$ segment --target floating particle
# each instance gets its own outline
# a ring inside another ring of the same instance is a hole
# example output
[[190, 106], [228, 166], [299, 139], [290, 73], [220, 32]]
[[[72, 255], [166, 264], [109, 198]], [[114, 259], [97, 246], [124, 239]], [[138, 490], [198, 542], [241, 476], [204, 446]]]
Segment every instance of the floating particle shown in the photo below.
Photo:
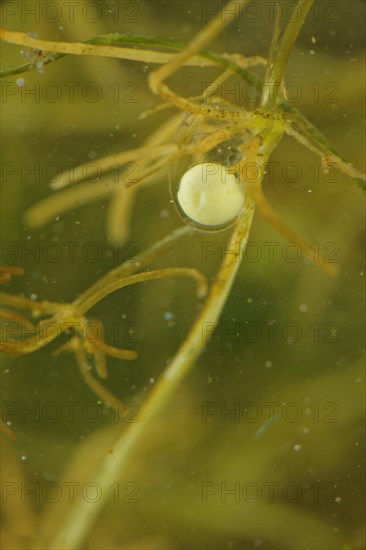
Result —
[[163, 316], [165, 320], [172, 320], [174, 318], [174, 314], [171, 312], [165, 312]]

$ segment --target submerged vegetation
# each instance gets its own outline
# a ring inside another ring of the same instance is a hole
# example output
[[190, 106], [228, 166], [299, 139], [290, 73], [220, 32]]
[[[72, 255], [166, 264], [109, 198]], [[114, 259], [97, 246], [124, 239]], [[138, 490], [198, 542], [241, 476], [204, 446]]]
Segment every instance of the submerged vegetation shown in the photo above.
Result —
[[[358, 519], [347, 529], [348, 514], [355, 518], [357, 481], [345, 485], [339, 478], [350, 466], [341, 457], [345, 438], [358, 435], [361, 410], [354, 395], [361, 387], [359, 350], [344, 345], [342, 333], [343, 306], [340, 300], [336, 320], [329, 318], [329, 307], [341, 292], [337, 243], [318, 244], [335, 226], [336, 208], [352, 208], [346, 197], [361, 196], [366, 178], [292, 102], [285, 72], [300, 32], [317, 1], [298, 0], [290, 17], [284, 18], [284, 4], [276, 5], [267, 60], [260, 51], [247, 58], [238, 37], [234, 53], [217, 54], [212, 44], [218, 38], [225, 44], [229, 25], [236, 27], [249, 0], [233, 0], [216, 11], [186, 42], [128, 33], [101, 34], [83, 41], [51, 41], [23, 32], [1, 29], [2, 41], [30, 49], [27, 62], [2, 69], [2, 78], [57, 70], [61, 57], [76, 55], [127, 60], [139, 74], [138, 85], [131, 80], [123, 90], [132, 97], [146, 79], [144, 101], [122, 105], [122, 114], [131, 106], [131, 129], [123, 151], [112, 152], [97, 145], [87, 161], [76, 166], [64, 155], [69, 167], [50, 178], [51, 191], [33, 201], [18, 210], [32, 239], [56, 245], [61, 241], [88, 244], [88, 229], [104, 253], [99, 263], [73, 266], [73, 275], [55, 272], [52, 260], [41, 266], [3, 265], [3, 284], [14, 284], [14, 292], [2, 291], [3, 338], [0, 349], [10, 357], [6, 375], [15, 367], [21, 355], [30, 369], [37, 369], [38, 353], [50, 368], [70, 352], [81, 376], [103, 413], [103, 427], [93, 430], [80, 423], [77, 443], [60, 430], [58, 467], [48, 474], [41, 457], [49, 449], [47, 440], [29, 472], [20, 470], [17, 444], [34, 454], [23, 423], [10, 420], [11, 398], [5, 397], [4, 437], [17, 441], [5, 441], [9, 472], [16, 471], [17, 483], [53, 482], [61, 486], [76, 482], [72, 501], [63, 493], [56, 501], [20, 499], [17, 506], [26, 519], [24, 532], [16, 528], [12, 486], [8, 487], [6, 525], [9, 547], [40, 548], [128, 548], [215, 547], [211, 537], [233, 548], [293, 548], [362, 548], [362, 532]], [[241, 184], [243, 207], [230, 223], [203, 227], [182, 213], [177, 183], [192, 165], [201, 166], [223, 166]], [[303, 189], [279, 188], [279, 203], [289, 201], [289, 213], [278, 214], [262, 189], [284, 139], [293, 159], [298, 153], [305, 180], [312, 171], [318, 178], [336, 174], [343, 178], [336, 188], [343, 195], [328, 207], [329, 190], [319, 192], [318, 223], [307, 199], [295, 194], [295, 203], [284, 196]], [[268, 243], [287, 251], [285, 274], [274, 261], [250, 266], [250, 234], [255, 208], [284, 241]], [[108, 327], [122, 318], [138, 319], [145, 328], [150, 349], [113, 332], [116, 345], [109, 344]], [[83, 400], [68, 389], [68, 375], [58, 375], [59, 392], [50, 389], [50, 401]], [[312, 343], [301, 342], [298, 354], [292, 345], [300, 340], [298, 316], [308, 312], [308, 301], [313, 304], [306, 332], [312, 334]], [[233, 82], [259, 91], [253, 100], [233, 102]], [[179, 74], [198, 68], [208, 74], [199, 91]], [[117, 243], [125, 258], [115, 267], [107, 269], [110, 243]], [[43, 287], [36, 279], [56, 281], [54, 298], [28, 290]], [[209, 371], [199, 368], [195, 388], [187, 388], [184, 378], [201, 359]], [[162, 279], [160, 293], [147, 288], [133, 295], [132, 285]], [[191, 298], [191, 287], [181, 287], [180, 277], [196, 280], [198, 304]], [[135, 126], [151, 123], [142, 141], [134, 147]], [[336, 506], [354, 494], [354, 500], [343, 513], [318, 509]], [[122, 420], [132, 401], [138, 409], [138, 421]], [[269, 403], [270, 417], [245, 415], [252, 406], [257, 411]], [[263, 496], [264, 489], [279, 487], [283, 500]], [[302, 258], [296, 275], [288, 275], [294, 253]], [[89, 484], [97, 488], [98, 498], [86, 498], [82, 488]], [[18, 403], [29, 400], [27, 378], [22, 384]], [[47, 393], [43, 368], [34, 391]], [[266, 338], [254, 340], [249, 325], [265, 330]], [[125, 361], [133, 360], [135, 373], [117, 371]], [[301, 226], [311, 235], [308, 241], [291, 227]], [[101, 214], [95, 204], [108, 198], [108, 209]], [[225, 436], [227, 409], [235, 418]], [[273, 345], [282, 313], [281, 342]], [[237, 277], [239, 281], [236, 298], [228, 297]], [[140, 513], [147, 528], [143, 537], [137, 517]], [[176, 224], [172, 202], [185, 223]], [[235, 487], [232, 501], [221, 487]], [[257, 491], [257, 500], [246, 492], [248, 484]], [[348, 299], [346, 310], [358, 300], [356, 294]], [[328, 357], [327, 344], [340, 344]], [[67, 125], [71, 119], [68, 107], [63, 113]], [[314, 222], [322, 235], [315, 242]], [[248, 263], [245, 283], [240, 268]], [[256, 355], [249, 344], [260, 341]], [[71, 140], [72, 130], [68, 126], [64, 137]], [[22, 250], [17, 246], [6, 245], [5, 250]], [[292, 493], [300, 488], [302, 500]], [[350, 229], [343, 243], [352, 240]], [[198, 440], [203, 448], [193, 452]], [[358, 263], [349, 268], [359, 273]], [[281, 367], [272, 375], [276, 361]], [[32, 284], [21, 285], [30, 276]], [[294, 375], [291, 362], [298, 364]], [[278, 303], [271, 305], [278, 291]], [[193, 524], [191, 535], [184, 533]]]

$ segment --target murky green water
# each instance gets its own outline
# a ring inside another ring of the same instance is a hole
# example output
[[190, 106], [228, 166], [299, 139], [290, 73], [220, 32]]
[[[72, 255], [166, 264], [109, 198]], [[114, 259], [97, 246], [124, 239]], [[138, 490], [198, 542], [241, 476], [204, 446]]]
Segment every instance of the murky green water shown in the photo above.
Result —
[[[217, 549], [363, 549], [364, 372], [363, 368], [364, 316], [363, 193], [352, 180], [335, 169], [324, 175], [318, 157], [290, 137], [285, 137], [272, 157], [264, 187], [266, 195], [289, 225], [313, 243], [315, 264], [305, 260], [295, 245], [287, 242], [257, 213], [233, 290], [210, 342], [187, 378], [136, 449], [128, 469], [108, 489], [110, 498], [90, 530], [82, 548]], [[138, 146], [176, 111], [169, 109], [140, 121], [139, 114], [159, 103], [148, 88], [147, 75], [157, 65], [99, 57], [69, 56], [36, 70], [2, 80], [2, 264], [24, 267], [24, 275], [14, 278], [3, 290], [29, 299], [70, 302], [106, 272], [183, 225], [169, 194], [169, 167], [165, 167], [153, 181], [135, 194], [128, 236], [122, 244], [107, 239], [106, 222], [111, 217], [111, 195], [88, 203], [86, 196], [42, 227], [32, 228], [23, 220], [27, 209], [50, 194], [49, 180], [80, 164]], [[139, 420], [144, 401], [187, 334], [203, 303], [195, 298], [193, 282], [185, 278], [172, 278], [124, 288], [108, 296], [91, 311], [90, 319], [103, 321], [106, 343], [138, 352], [134, 363], [107, 357], [108, 376], [102, 384], [126, 403], [123, 415], [103, 406], [81, 375], [72, 351], [54, 355], [56, 348], [69, 340], [65, 335], [32, 354], [2, 358], [3, 418], [18, 437], [15, 441], [4, 440], [3, 480], [3, 549], [44, 547], [73, 508], [74, 490], [89, 502], [99, 502], [101, 489], [92, 479], [96, 463], [107, 452], [114, 433]], [[316, 1], [301, 32], [286, 75], [289, 99], [322, 131], [345, 160], [364, 170], [364, 2], [354, 0]], [[61, 0], [54, 2], [2, 2], [2, 26], [9, 30], [33, 33], [47, 40], [80, 41], [97, 35], [115, 32], [190, 40], [221, 3], [193, 1], [74, 2], [74, 9]], [[209, 47], [215, 51], [267, 56], [273, 25], [272, 2], [251, 2], [229, 29]], [[218, 233], [198, 233], [183, 240], [150, 267], [195, 267], [213, 281], [231, 230]], [[184, 68], [169, 81], [178, 94], [194, 96], [221, 71], [216, 68]], [[244, 106], [249, 90], [235, 78], [227, 82], [227, 99]], [[18, 45], [2, 45], [3, 68], [24, 62]], [[340, 268], [336, 277], [328, 277], [317, 267], [319, 250]], [[88, 176], [88, 183], [96, 186], [117, 184], [112, 178]], [[4, 321], [5, 339], [10, 340], [15, 322]], [[203, 340], [212, 330], [213, 325], [202, 327]], [[263, 77], [262, 67], [252, 71]]]

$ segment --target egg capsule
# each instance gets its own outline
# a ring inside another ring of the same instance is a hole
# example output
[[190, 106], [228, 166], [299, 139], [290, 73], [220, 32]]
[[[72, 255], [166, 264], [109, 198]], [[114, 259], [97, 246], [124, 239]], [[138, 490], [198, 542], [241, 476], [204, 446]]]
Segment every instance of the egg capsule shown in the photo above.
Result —
[[185, 172], [180, 181], [177, 196], [178, 208], [186, 221], [203, 230], [210, 231], [215, 231], [226, 228], [234, 222], [243, 209], [245, 199], [242, 185], [236, 176], [223, 165], [213, 162], [205, 162], [191, 167]]

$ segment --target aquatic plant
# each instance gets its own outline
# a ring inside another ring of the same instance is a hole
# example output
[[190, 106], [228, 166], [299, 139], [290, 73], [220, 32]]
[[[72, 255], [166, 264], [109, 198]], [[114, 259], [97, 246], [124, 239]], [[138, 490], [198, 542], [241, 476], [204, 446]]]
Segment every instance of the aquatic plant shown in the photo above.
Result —
[[[313, 0], [299, 0], [296, 9], [302, 16], [290, 20], [284, 30], [280, 32], [280, 12], [279, 8], [263, 83], [247, 68], [264, 61], [260, 58], [247, 59], [240, 54], [220, 55], [205, 50], [248, 2], [241, 0], [232, 2], [187, 44], [160, 39], [116, 34], [94, 38], [86, 43], [47, 42], [23, 33], [1, 30], [2, 40], [43, 52], [56, 52], [45, 56], [44, 63], [49, 64], [65, 54], [109, 56], [161, 64], [159, 68], [150, 73], [149, 84], [153, 93], [167, 102], [142, 114], [147, 117], [174, 106], [185, 114], [184, 134], [177, 142], [170, 139], [182, 120], [173, 116], [148, 138], [143, 146], [99, 159], [98, 164], [103, 174], [118, 166], [133, 162], [138, 175], [129, 182], [127, 173], [115, 186], [111, 181], [102, 187], [81, 182], [89, 163], [83, 164], [70, 175], [69, 170], [51, 185], [56, 192], [30, 208], [26, 214], [27, 223], [34, 227], [40, 226], [76, 206], [74, 201], [87, 202], [111, 195], [111, 204], [108, 219], [108, 233], [111, 238], [126, 239], [131, 221], [136, 188], [151, 180], [166, 165], [187, 158], [202, 167], [207, 160], [215, 168], [220, 164], [210, 159], [221, 154], [221, 162], [242, 186], [242, 207], [235, 219], [228, 219], [233, 228], [226, 250], [238, 250], [237, 254], [225, 254], [202, 309], [176, 354], [154, 385], [142, 406], [140, 422], [118, 429], [104, 449], [104, 456], [89, 475], [103, 490], [103, 497], [93, 504], [79, 497], [53, 538], [47, 537], [48, 548], [72, 548], [81, 546], [108, 497], [107, 489], [129, 465], [137, 447], [206, 346], [202, 338], [202, 325], [216, 323], [225, 304], [240, 265], [241, 254], [248, 240], [255, 206], [281, 235], [298, 246], [304, 256], [314, 261], [314, 247], [288, 226], [272, 207], [262, 191], [262, 183], [270, 157], [286, 133], [320, 157], [325, 173], [333, 167], [361, 183], [366, 180], [363, 174], [341, 158], [324, 137], [305, 117], [286, 100], [285, 68], [298, 35]], [[38, 350], [74, 326], [76, 334], [71, 343], [62, 346], [60, 351], [73, 350], [84, 378], [105, 403], [122, 408], [123, 404], [91, 375], [86, 355], [92, 355], [98, 375], [103, 378], [106, 374], [105, 355], [126, 359], [135, 357], [134, 352], [118, 349], [105, 343], [103, 338], [81, 338], [90, 319], [84, 316], [92, 307], [109, 294], [125, 286], [163, 277], [189, 276], [199, 281], [199, 296], [203, 297], [206, 291], [205, 278], [198, 270], [185, 267], [168, 268], [136, 273], [174, 247], [181, 238], [196, 233], [194, 220], [186, 219], [188, 226], [159, 241], [131, 263], [125, 263], [106, 274], [71, 303], [37, 301], [3, 293], [3, 303], [18, 309], [31, 311], [34, 317], [45, 316], [35, 327], [35, 337], [3, 342], [3, 351], [14, 354], [25, 354]], [[198, 97], [188, 98], [176, 93], [165, 82], [182, 67], [192, 63], [222, 67], [223, 71]], [[260, 85], [263, 92], [259, 103], [252, 111], [235, 105], [219, 96], [220, 87], [233, 73], [246, 82]], [[326, 255], [320, 252], [315, 263], [328, 274], [334, 275], [337, 270], [334, 263], [329, 263]], [[32, 61], [24, 65], [3, 71], [3, 77], [36, 67]], [[29, 322], [24, 316], [6, 308], [3, 312], [4, 317], [19, 316], [19, 325]], [[227, 229], [221, 222], [209, 223], [208, 231]], [[101, 322], [95, 321], [99, 334], [103, 334]], [[136, 48], [125, 48], [115, 44], [133, 44]], [[228, 160], [227, 147], [233, 156]], [[125, 224], [120, 224], [121, 218], [125, 217]], [[43, 330], [51, 326], [51, 332]]]

